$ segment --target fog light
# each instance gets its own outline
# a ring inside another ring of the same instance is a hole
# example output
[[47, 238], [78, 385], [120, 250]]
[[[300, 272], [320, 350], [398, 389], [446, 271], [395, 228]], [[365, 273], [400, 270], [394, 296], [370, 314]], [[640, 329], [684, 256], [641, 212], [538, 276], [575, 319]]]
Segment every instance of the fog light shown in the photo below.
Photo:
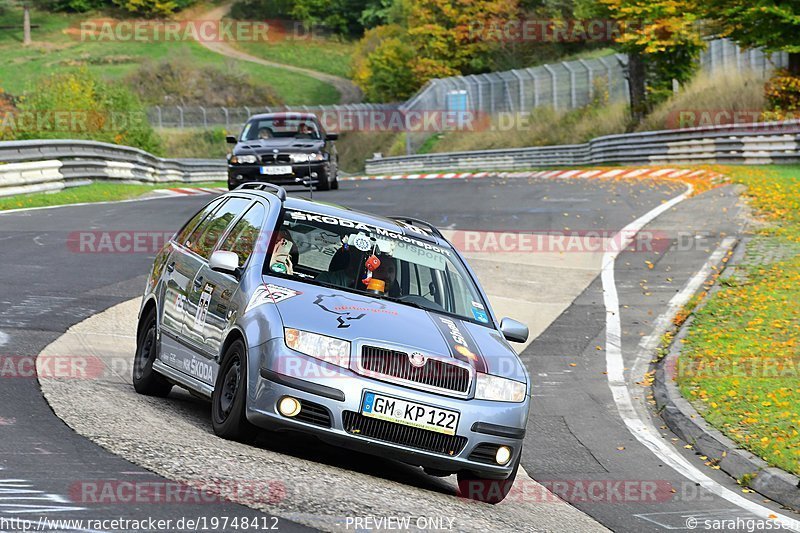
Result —
[[297, 415], [301, 410], [301, 406], [300, 402], [296, 399], [291, 397], [286, 396], [281, 398], [278, 404], [279, 412], [283, 415], [287, 417], [293, 417]]
[[512, 452], [510, 448], [506, 446], [500, 446], [497, 451], [495, 458], [496, 462], [500, 465], [505, 465], [510, 461]]

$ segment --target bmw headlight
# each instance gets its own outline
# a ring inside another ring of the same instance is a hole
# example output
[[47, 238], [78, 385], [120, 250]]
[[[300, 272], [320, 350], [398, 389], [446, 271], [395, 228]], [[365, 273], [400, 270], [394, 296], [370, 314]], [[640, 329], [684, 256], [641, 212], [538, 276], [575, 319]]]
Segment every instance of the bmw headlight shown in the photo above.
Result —
[[309, 162], [322, 161], [325, 157], [320, 153], [291, 153], [290, 156], [291, 161], [295, 163], [304, 163]]
[[526, 395], [526, 384], [513, 380], [482, 373], [476, 373], [476, 391], [475, 398], [481, 400], [486, 400], [510, 402], [523, 402]]
[[230, 160], [231, 164], [255, 164], [257, 161], [257, 157], [254, 155], [240, 155], [236, 156], [232, 156]]
[[335, 338], [291, 328], [284, 328], [286, 346], [304, 354], [338, 366], [346, 368], [349, 367], [350, 351], [350, 342]]

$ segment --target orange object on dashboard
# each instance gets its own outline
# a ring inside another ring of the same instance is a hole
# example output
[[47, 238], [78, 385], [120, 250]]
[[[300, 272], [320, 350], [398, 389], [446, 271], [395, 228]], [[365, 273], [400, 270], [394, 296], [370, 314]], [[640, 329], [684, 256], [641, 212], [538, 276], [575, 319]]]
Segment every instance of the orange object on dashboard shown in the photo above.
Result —
[[370, 291], [385, 292], [385, 281], [375, 278], [371, 278], [367, 286], [367, 290]]

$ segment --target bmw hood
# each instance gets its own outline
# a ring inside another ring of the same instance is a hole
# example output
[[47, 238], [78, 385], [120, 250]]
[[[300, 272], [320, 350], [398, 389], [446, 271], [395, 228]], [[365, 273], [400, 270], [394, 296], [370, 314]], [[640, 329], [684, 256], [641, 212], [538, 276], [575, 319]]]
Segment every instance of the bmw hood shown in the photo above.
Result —
[[473, 366], [474, 370], [526, 382], [526, 374], [518, 357], [499, 332], [491, 328], [451, 316], [369, 296], [283, 279], [265, 278], [264, 291], [279, 310], [284, 326], [356, 342], [360, 341], [402, 346], [441, 356], [449, 356]]
[[255, 153], [259, 154], [266, 153], [271, 153], [275, 150], [282, 152], [311, 152], [320, 151], [324, 146], [324, 141], [313, 139], [301, 139], [288, 137], [286, 138], [278, 138], [259, 140], [246, 141], [239, 144], [236, 148], [237, 155], [242, 154], [250, 154]]

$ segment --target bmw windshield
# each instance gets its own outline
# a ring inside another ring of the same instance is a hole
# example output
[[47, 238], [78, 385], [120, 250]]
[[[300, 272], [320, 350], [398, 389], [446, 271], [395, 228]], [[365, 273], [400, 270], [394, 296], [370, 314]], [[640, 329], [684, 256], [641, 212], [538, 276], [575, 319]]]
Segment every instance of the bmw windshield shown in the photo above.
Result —
[[413, 228], [406, 233], [337, 217], [296, 210], [286, 210], [265, 269], [273, 274], [292, 277], [396, 301], [411, 306], [451, 315], [481, 324], [487, 324], [489, 319], [484, 300], [459, 258], [449, 248], [441, 247], [425, 239], [423, 232], [417, 238]]

